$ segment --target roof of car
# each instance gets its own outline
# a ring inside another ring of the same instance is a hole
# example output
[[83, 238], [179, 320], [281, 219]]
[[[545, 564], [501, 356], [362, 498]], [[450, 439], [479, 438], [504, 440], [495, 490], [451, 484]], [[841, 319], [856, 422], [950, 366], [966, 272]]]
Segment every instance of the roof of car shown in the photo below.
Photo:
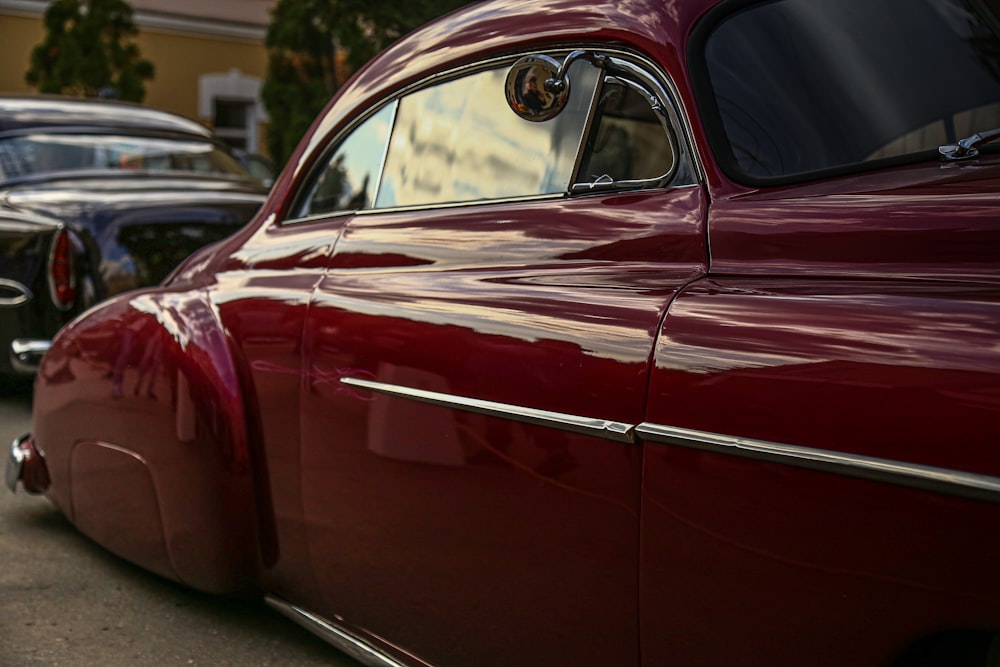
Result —
[[682, 50], [693, 25], [722, 0], [541, 0], [485, 0], [457, 10], [425, 25], [396, 42], [371, 61], [339, 90], [339, 104], [327, 108], [314, 136], [321, 136], [348, 117], [369, 106], [393, 87], [398, 88], [428, 74], [468, 62], [532, 48], [535, 44], [546, 47], [560, 44], [572, 47], [597, 43], [626, 45], [666, 62], [683, 60]]
[[40, 95], [34, 96], [0, 95], [0, 133], [46, 127], [92, 128], [181, 133], [210, 137], [212, 132], [196, 121], [175, 114], [134, 104], [117, 101]]

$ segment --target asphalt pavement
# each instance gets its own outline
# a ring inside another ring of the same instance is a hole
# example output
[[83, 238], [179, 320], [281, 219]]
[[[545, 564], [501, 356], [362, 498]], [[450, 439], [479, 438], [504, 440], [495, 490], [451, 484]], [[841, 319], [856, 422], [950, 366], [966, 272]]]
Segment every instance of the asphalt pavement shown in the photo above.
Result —
[[[69, 667], [109, 666], [152, 667], [183, 665], [260, 667], [269, 666], [309, 666], [358, 667], [357, 663], [261, 603], [237, 601], [198, 593], [146, 572], [111, 554], [82, 535], [43, 497], [26, 494], [20, 487], [16, 495], [0, 485], [0, 667], [64, 666]], [[31, 385], [0, 380], [0, 442], [4, 465], [12, 439], [31, 430]]]

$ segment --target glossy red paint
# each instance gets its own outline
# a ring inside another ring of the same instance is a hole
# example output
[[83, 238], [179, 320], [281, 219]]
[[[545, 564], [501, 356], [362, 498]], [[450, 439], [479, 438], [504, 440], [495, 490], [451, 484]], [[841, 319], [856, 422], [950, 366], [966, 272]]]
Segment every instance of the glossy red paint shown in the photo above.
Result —
[[712, 270], [724, 274], [947, 280], [997, 283], [1000, 275], [1000, 229], [996, 226], [997, 212], [996, 193], [1000, 188], [1000, 158], [992, 154], [977, 161], [975, 165], [948, 163], [919, 165], [715, 199], [711, 212]]
[[101, 305], [89, 316], [70, 325], [55, 342], [40, 372], [34, 408], [36, 441], [43, 452], [52, 481], [48, 495], [81, 530], [114, 551], [168, 577], [212, 592], [244, 592], [257, 590], [257, 521], [242, 383], [213, 306], [199, 293], [166, 293], [154, 291]]
[[[708, 147], [687, 71], [686, 39], [713, 1], [571, 3], [560, 1], [484, 3], [446, 17], [401, 41], [355, 76], [318, 120], [252, 225], [192, 257], [159, 288], [133, 292], [102, 305], [63, 330], [43, 364], [37, 384], [34, 436], [52, 480], [47, 495], [85, 532], [110, 549], [161, 574], [209, 591], [276, 596], [349, 628], [404, 665], [882, 664], [929, 635], [952, 629], [1000, 633], [1000, 455], [1000, 217], [1000, 162], [993, 154], [955, 165], [927, 161], [777, 187], [750, 188], [727, 179]], [[669, 79], [687, 125], [695, 179], [669, 187], [324, 215], [288, 222], [290, 204], [345, 128], [388, 96], [475, 62], [579, 45], [625, 53]], [[657, 440], [656, 426], [791, 448], [796, 455], [768, 457]], [[952, 480], [931, 484], [912, 472], [978, 475], [975, 492]], [[818, 466], [805, 453], [840, 455], [847, 463]], [[873, 473], [857, 464], [894, 463], [906, 472]], [[566, 427], [568, 417], [604, 423], [602, 429]]]

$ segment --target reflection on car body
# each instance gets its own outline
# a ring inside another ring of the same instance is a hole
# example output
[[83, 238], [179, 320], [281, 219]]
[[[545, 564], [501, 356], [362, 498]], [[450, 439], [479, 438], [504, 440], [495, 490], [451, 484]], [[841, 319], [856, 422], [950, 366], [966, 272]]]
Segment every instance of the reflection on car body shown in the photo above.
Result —
[[152, 571], [209, 592], [256, 595], [370, 665], [993, 665], [1000, 628], [1000, 255], [1000, 156], [988, 142], [964, 161], [943, 160], [939, 148], [1000, 126], [1000, 50], [994, 10], [973, 0], [808, 0], [561, 3], [494, 0], [451, 14], [396, 43], [345, 85], [314, 125], [252, 224], [184, 262], [160, 286], [112, 298], [61, 330], [39, 371], [33, 433], [13, 446], [8, 480], [49, 497], [85, 534]]

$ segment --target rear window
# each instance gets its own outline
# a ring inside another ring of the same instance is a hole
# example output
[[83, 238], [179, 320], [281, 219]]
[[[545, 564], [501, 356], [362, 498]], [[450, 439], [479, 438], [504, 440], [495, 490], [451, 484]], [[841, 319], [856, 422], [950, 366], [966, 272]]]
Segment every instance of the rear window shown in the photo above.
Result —
[[839, 0], [830, 3], [813, 0], [779, 0], [749, 6], [716, 22], [694, 42], [692, 57], [701, 79], [700, 99], [708, 116], [714, 150], [727, 173], [736, 180], [751, 183], [783, 182], [853, 166], [877, 165], [881, 160], [936, 157], [938, 147], [982, 131], [1000, 128], [1000, 42], [997, 31], [997, 0]]
[[203, 174], [246, 176], [248, 172], [232, 155], [210, 142], [156, 137], [46, 133], [31, 133], [0, 138], [0, 181], [53, 173], [93, 170], [123, 170], [153, 172], [187, 172]]

